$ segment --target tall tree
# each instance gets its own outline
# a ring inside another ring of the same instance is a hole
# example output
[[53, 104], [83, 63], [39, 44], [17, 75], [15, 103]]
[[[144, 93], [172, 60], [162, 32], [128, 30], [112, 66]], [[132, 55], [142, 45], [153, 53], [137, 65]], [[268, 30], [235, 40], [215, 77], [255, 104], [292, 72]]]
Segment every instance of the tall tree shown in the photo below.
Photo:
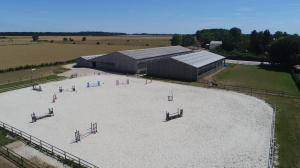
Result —
[[182, 38], [182, 44], [180, 45], [185, 46], [190, 46], [195, 45], [196, 42], [194, 36], [192, 35], [183, 35]]
[[39, 39], [39, 35], [38, 34], [34, 34], [33, 36], [32, 34], [32, 40], [34, 41], [38, 41]]
[[196, 38], [201, 45], [204, 46], [207, 44], [208, 44], [212, 41], [222, 41], [222, 40], [224, 36], [224, 35], [228, 34], [228, 30], [224, 29], [202, 29], [204, 30], [200, 30], [196, 32]]
[[256, 55], [263, 54], [266, 50], [265, 51], [264, 38], [264, 33], [262, 32], [258, 32], [255, 30], [251, 32], [250, 39], [250, 50], [256, 54]]
[[238, 41], [242, 40], [241, 39], [242, 34], [241, 29], [240, 29], [236, 27], [232, 28], [229, 30], [230, 35], [232, 36], [234, 40]]
[[287, 37], [288, 35], [286, 32], [276, 31], [274, 35], [272, 36], [277, 40], [283, 37]]
[[[229, 36], [231, 37], [227, 37], [227, 39], [232, 40], [231, 45], [233, 49], [239, 49], [240, 47], [241, 40], [242, 38], [242, 34], [241, 29], [235, 27], [229, 30]], [[226, 40], [223, 40], [223, 44], [224, 42]]]
[[258, 43], [258, 34], [256, 30], [254, 30], [251, 32], [250, 39], [250, 50], [256, 53], [257, 53], [258, 49], [257, 45]]
[[269, 30], [265, 30], [263, 33], [263, 44], [264, 52], [268, 51], [269, 47], [269, 44], [273, 41], [273, 37], [270, 32]]
[[182, 35], [176, 34], [175, 34], [171, 37], [173, 38], [169, 41], [171, 41], [171, 45], [174, 46], [183, 44], [182, 43]]
[[300, 37], [298, 36], [289, 36], [287, 37], [281, 38], [271, 44], [269, 58], [271, 63], [276, 64], [287, 65], [291, 65], [300, 64]]

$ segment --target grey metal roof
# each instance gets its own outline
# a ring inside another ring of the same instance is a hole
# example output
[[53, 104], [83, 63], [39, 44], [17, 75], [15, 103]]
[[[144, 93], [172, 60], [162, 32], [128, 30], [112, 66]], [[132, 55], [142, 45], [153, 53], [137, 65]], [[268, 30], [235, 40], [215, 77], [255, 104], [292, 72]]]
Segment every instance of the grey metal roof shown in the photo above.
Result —
[[145, 59], [155, 57], [163, 56], [167, 55], [178, 54], [186, 52], [190, 52], [191, 50], [187, 48], [180, 46], [170, 46], [168, 47], [161, 47], [153, 48], [141, 49], [133, 50], [119, 51], [119, 53], [123, 53], [122, 54], [130, 57], [134, 59]]
[[187, 54], [173, 57], [171, 58], [181, 62], [185, 63], [194, 67], [199, 68], [201, 67], [217, 61], [220, 60], [225, 59], [225, 57], [219, 55], [206, 51], [203, 50], [203, 51]]
[[80, 58], [87, 60], [89, 60], [105, 55], [103, 54], [98, 54], [100, 55], [95, 55], [81, 56]]

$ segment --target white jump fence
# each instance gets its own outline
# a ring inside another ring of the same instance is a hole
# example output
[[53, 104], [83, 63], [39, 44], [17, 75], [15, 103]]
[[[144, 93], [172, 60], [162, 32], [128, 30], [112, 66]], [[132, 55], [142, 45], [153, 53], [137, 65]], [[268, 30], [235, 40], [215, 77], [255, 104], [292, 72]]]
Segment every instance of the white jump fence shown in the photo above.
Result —
[[273, 110], [272, 119], [271, 134], [270, 142], [269, 155], [268, 164], [268, 168], [273, 168], [274, 161], [275, 147], [275, 127], [276, 117], [277, 109], [276, 105], [274, 105]]
[[29, 145], [45, 153], [46, 153], [56, 159], [68, 165], [68, 163], [71, 164], [76, 164], [76, 167], [91, 168], [99, 168], [99, 167], [91, 163], [72, 154], [65, 151], [46, 142], [27, 133], [5, 123], [0, 121], [0, 127], [8, 131], [13, 135], [18, 137], [19, 139], [24, 141]]

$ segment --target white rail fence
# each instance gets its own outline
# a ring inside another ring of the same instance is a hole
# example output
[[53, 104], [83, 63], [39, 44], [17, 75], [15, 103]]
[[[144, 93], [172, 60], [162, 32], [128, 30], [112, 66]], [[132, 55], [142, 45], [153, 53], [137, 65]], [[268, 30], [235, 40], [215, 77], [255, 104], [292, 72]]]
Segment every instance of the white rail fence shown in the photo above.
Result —
[[[8, 91], [20, 89], [28, 87], [31, 87], [33, 83], [29, 82], [31, 83], [21, 84], [19, 86], [19, 84], [12, 86], [8, 87], [0, 88], [0, 93]], [[53, 82], [62, 80], [64, 78], [60, 77], [62, 78], [46, 79], [45, 80], [38, 82], [41, 84], [49, 82]]]
[[75, 168], [76, 167], [95, 168], [99, 168], [99, 167], [91, 163], [72, 154], [65, 151], [46, 142], [29, 134], [25, 133], [25, 132], [18, 129], [5, 123], [0, 121], [0, 127], [8, 131], [14, 135], [18, 136], [21, 140], [26, 141], [27, 144], [32, 146], [38, 149], [43, 152], [44, 152], [61, 161], [64, 163], [76, 164]]
[[273, 168], [274, 161], [275, 145], [275, 127], [276, 117], [277, 109], [276, 105], [274, 105], [273, 110], [272, 120], [271, 133], [270, 144], [269, 155], [268, 164], [268, 168]]

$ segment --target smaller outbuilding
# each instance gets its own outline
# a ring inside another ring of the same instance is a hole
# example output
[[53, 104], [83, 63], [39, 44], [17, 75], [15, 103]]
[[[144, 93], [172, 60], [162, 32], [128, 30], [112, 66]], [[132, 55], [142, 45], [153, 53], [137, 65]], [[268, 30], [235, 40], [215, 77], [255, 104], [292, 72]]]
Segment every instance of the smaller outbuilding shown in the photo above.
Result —
[[221, 41], [211, 41], [209, 45], [209, 49], [212, 50], [210, 49], [214, 49], [223, 45], [223, 42]]
[[153, 76], [172, 79], [186, 81], [196, 81], [206, 75], [216, 71], [224, 67], [225, 61], [225, 57], [203, 50], [203, 51], [187, 54], [172, 57], [155, 61], [148, 64], [148, 68], [147, 73], [148, 75]]
[[101, 55], [96, 55], [82, 56], [77, 59], [76, 60], [76, 67], [83, 67], [92, 68], [93, 66], [93, 62], [91, 60], [95, 58], [103, 56], [105, 54], [99, 54]]

